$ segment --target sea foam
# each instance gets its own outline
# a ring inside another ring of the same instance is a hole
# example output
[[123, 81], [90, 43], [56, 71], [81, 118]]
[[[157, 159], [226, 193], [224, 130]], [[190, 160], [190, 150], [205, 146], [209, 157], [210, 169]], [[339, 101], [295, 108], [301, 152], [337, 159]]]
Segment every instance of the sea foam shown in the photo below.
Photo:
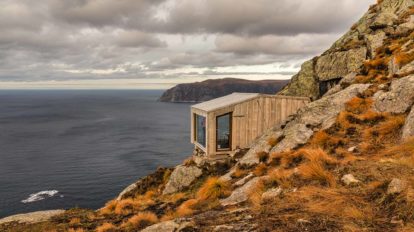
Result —
[[[47, 198], [53, 197], [54, 196], [59, 193], [57, 190], [44, 190], [46, 191], [41, 191], [36, 193], [30, 194], [30, 196], [28, 198], [21, 201], [23, 203], [30, 203], [43, 200]], [[62, 194], [61, 197], [63, 196]]]

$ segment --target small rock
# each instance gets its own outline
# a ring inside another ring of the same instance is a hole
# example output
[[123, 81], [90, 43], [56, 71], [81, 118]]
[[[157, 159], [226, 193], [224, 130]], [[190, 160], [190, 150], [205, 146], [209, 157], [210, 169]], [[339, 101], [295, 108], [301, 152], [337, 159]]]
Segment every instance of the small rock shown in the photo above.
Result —
[[403, 181], [397, 178], [394, 178], [389, 184], [387, 190], [387, 194], [391, 195], [392, 194], [398, 194], [405, 190], [406, 186], [406, 183]]
[[351, 146], [348, 150], [348, 152], [355, 152], [357, 148], [358, 147], [354, 146], [352, 148]]
[[347, 185], [351, 185], [360, 183], [360, 181], [355, 178], [352, 174], [346, 174], [348, 175], [344, 175], [341, 179], [343, 183], [344, 182]]
[[312, 223], [308, 220], [304, 219], [298, 219], [297, 222], [301, 224], [307, 224]]
[[218, 225], [220, 226], [216, 226], [213, 230], [214, 231], [221, 232], [219, 231], [224, 231], [228, 230], [229, 231], [233, 231], [234, 227], [233, 226], [225, 225]]
[[138, 184], [134, 183], [130, 185], [123, 190], [118, 196], [116, 200], [118, 201], [123, 199], [125, 195], [129, 193], [137, 187], [137, 185]]
[[274, 199], [279, 196], [282, 192], [282, 188], [278, 187], [277, 188], [273, 188], [267, 191], [262, 194], [262, 200], [264, 201], [268, 201]]
[[253, 178], [254, 176], [255, 175], [251, 173], [249, 174], [235, 183], [234, 185], [235, 187], [239, 187], [243, 185]]

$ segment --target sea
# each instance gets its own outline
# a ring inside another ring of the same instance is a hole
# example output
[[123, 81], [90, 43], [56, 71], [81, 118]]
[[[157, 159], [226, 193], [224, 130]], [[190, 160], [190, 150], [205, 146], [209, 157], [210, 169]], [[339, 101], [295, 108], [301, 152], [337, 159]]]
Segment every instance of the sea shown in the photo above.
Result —
[[163, 91], [159, 90], [0, 90], [0, 218], [10, 215], [41, 210], [81, 207], [95, 209], [102, 207], [107, 201], [113, 199], [126, 187], [140, 178], [155, 171], [159, 166], [168, 167], [178, 165], [193, 152], [190, 142], [190, 104], [165, 103], [156, 101]]

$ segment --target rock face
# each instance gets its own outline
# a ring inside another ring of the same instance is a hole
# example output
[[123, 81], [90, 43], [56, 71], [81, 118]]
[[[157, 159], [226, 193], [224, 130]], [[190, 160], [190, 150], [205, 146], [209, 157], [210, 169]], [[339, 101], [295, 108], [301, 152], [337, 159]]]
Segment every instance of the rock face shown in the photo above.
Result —
[[196, 179], [202, 175], [202, 170], [194, 166], [189, 166], [189, 167], [181, 165], [178, 165], [174, 170], [171, 175], [169, 180], [163, 192], [163, 194], [171, 194], [182, 190], [191, 185]]
[[47, 211], [41, 211], [24, 214], [20, 214], [11, 216], [1, 219], [0, 220], [0, 224], [2, 224], [12, 222], [26, 223], [30, 224], [34, 223], [43, 222], [48, 220], [53, 217], [63, 213], [66, 211], [64, 210], [49, 210]]
[[410, 137], [414, 136], [414, 108], [413, 106], [410, 113], [406, 119], [406, 122], [403, 128], [403, 132], [402, 139], [404, 140], [409, 138]]
[[[379, 4], [372, 7], [345, 35], [335, 42], [333, 46], [321, 55], [303, 64], [299, 73], [292, 78], [291, 83], [278, 93], [284, 95], [309, 97], [314, 100], [321, 97], [343, 78], [351, 72], [358, 72], [361, 70], [363, 63], [366, 59], [372, 59], [376, 54], [376, 49], [383, 45], [385, 39], [395, 30], [405, 32], [412, 30], [414, 25], [412, 16], [407, 22], [399, 24], [398, 19], [410, 6], [414, 5], [414, 1], [410, 0], [384, 0]], [[411, 66], [407, 66], [400, 72], [405, 72], [411, 70]]]
[[306, 143], [313, 134], [313, 127], [320, 127], [324, 129], [331, 127], [340, 111], [344, 110], [344, 104], [352, 98], [366, 90], [370, 86], [366, 84], [357, 84], [349, 87], [344, 90], [311, 103], [302, 108], [297, 114], [296, 118], [287, 124], [283, 130], [283, 138], [270, 152], [281, 152], [286, 150], [295, 148], [299, 145]]
[[209, 100], [236, 92], [259, 93], [270, 94], [274, 94], [283, 88], [289, 81], [287, 80], [273, 80], [253, 81], [240, 79], [228, 78], [223, 79], [207, 80], [206, 81], [187, 84], [180, 84], [168, 90], [160, 97], [159, 101], [168, 102], [200, 102]]
[[374, 109], [380, 112], [403, 113], [407, 111], [413, 105], [414, 101], [414, 74], [406, 77], [393, 81], [390, 88], [389, 92], [381, 91], [377, 92], [374, 96]]

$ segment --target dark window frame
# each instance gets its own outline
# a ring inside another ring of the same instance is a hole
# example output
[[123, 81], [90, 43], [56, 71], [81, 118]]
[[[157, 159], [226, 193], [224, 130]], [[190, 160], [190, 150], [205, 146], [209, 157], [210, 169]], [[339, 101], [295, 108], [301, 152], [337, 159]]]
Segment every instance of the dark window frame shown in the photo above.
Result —
[[[221, 115], [216, 116], [216, 136], [215, 140], [216, 146], [216, 152], [231, 151], [232, 149], [232, 141], [233, 127], [232, 122], [233, 124], [233, 112], [229, 112]], [[218, 148], [218, 118], [227, 115], [229, 115], [229, 148]]]
[[[193, 138], [196, 143], [204, 149], [206, 149], [207, 145], [207, 117], [196, 113], [193, 113], [194, 129], [194, 138]], [[205, 121], [205, 125], [204, 140], [205, 140], [204, 143], [206, 144], [201, 144], [198, 140], [198, 122], [197, 117], [203, 117]]]

